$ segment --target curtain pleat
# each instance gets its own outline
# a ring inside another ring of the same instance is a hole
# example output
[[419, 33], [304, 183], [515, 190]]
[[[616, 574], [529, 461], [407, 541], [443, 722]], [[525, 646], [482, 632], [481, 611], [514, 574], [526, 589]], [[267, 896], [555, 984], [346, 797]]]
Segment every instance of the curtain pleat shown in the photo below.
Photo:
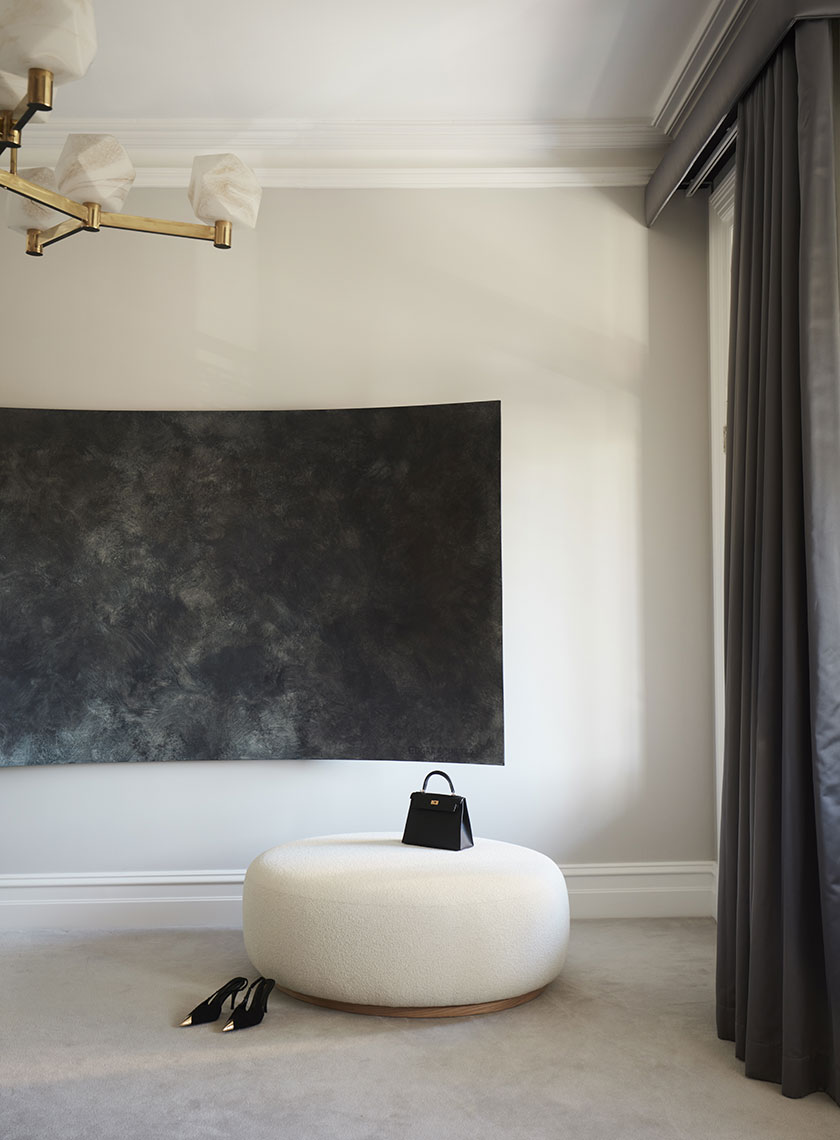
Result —
[[[815, 21], [796, 28], [739, 106], [728, 413], [725, 625], [726, 717], [718, 927], [717, 1019], [719, 1036], [732, 1040], [748, 1076], [779, 1082], [785, 1095], [801, 1096], [822, 1088], [838, 1099], [836, 971], [827, 902], [837, 878], [827, 867], [838, 850], [823, 834], [825, 785], [840, 783], [840, 764], [816, 745], [814, 711], [825, 693], [813, 631], [825, 609], [840, 610], [840, 580], [825, 594], [826, 574], [814, 574], [814, 550], [822, 544], [818, 514], [831, 515], [823, 488], [815, 498], [808, 422], [813, 349], [803, 299], [809, 294], [811, 243], [828, 240], [833, 250], [836, 288], [836, 229], [827, 237], [813, 219], [811, 237], [804, 223], [811, 199], [811, 154], [803, 155], [803, 83], [817, 83], [811, 59], [816, 43], [832, 45], [829, 21]], [[836, 742], [840, 737], [840, 688], [835, 688], [833, 713], [826, 708]], [[831, 486], [835, 517], [840, 507], [840, 481]], [[831, 83], [816, 98], [831, 103]], [[834, 922], [840, 919], [839, 896], [834, 892]], [[840, 371], [825, 383], [838, 391]], [[830, 475], [824, 463], [816, 481]], [[833, 645], [840, 671], [840, 643]]]
[[809, 602], [808, 621], [812, 705], [811, 718], [815, 795], [815, 839], [819, 861], [819, 902], [822, 911], [823, 961], [826, 972], [828, 1005], [821, 1012], [826, 1022], [825, 1035], [832, 1045], [825, 1087], [840, 1101], [840, 833], [840, 258], [838, 254], [838, 131], [840, 80], [840, 23], [821, 21], [802, 25], [796, 43], [799, 68], [799, 154], [802, 194], [800, 303], [806, 555]]

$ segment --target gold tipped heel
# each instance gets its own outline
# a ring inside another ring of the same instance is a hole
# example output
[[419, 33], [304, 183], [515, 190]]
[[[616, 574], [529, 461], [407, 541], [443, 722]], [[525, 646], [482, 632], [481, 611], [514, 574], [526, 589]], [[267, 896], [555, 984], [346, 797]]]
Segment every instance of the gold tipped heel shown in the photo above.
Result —
[[236, 995], [249, 984], [244, 976], [233, 978], [193, 1009], [189, 1015], [180, 1023], [180, 1027], [184, 1027], [213, 1022], [219, 1019], [225, 1001], [230, 997], [231, 1003], [231, 1009], [233, 1009]]
[[231, 1017], [223, 1027], [223, 1032], [247, 1028], [260, 1023], [266, 1013], [269, 994], [275, 985], [275, 980], [260, 977], [251, 984], [242, 1000], [232, 1010]]

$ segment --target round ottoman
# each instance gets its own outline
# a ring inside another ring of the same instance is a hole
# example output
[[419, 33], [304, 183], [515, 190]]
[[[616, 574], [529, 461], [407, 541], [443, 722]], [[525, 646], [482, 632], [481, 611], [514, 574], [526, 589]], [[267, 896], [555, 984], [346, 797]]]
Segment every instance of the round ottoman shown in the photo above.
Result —
[[249, 865], [243, 891], [243, 929], [247, 955], [262, 975], [275, 978], [279, 989], [305, 1001], [351, 1011], [395, 1016], [438, 1017], [495, 1011], [532, 999], [559, 974], [565, 960], [569, 931], [568, 895], [561, 870], [547, 857], [528, 848], [480, 838], [471, 849], [456, 852], [403, 845], [395, 832], [329, 836], [290, 842], [266, 851]]

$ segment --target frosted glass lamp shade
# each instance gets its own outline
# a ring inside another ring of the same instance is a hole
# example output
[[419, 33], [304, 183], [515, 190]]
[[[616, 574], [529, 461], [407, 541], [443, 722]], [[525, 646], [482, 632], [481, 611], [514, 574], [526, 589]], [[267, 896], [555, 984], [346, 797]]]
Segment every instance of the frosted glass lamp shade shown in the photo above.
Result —
[[197, 217], [208, 225], [218, 221], [227, 221], [253, 228], [256, 223], [262, 192], [254, 172], [234, 154], [197, 156], [194, 160], [188, 194], [191, 205]]
[[30, 67], [43, 68], [52, 71], [56, 85], [78, 79], [85, 75], [96, 53], [97, 41], [91, 0], [0, 0], [0, 69], [21, 76], [27, 76]]
[[134, 167], [125, 149], [113, 136], [94, 134], [70, 134], [67, 139], [56, 166], [55, 173], [59, 192], [79, 202], [97, 202], [104, 211], [117, 212], [121, 210], [135, 177]]
[[[66, 220], [66, 216], [9, 191], [6, 195], [7, 203], [7, 225], [11, 229], [24, 234], [30, 229], [45, 230]], [[46, 189], [55, 191], [57, 189], [54, 173], [50, 168], [38, 167], [18, 171], [19, 176]]]

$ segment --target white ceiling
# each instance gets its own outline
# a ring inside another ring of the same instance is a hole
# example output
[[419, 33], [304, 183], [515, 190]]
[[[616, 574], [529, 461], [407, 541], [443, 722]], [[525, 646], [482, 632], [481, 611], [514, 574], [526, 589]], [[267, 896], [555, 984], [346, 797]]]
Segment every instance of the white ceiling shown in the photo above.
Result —
[[220, 0], [99, 0], [96, 10], [100, 49], [87, 78], [57, 90], [54, 118], [223, 119], [514, 121], [523, 122], [594, 119], [654, 120], [689, 53], [721, 0], [241, 0], [234, 4]]

